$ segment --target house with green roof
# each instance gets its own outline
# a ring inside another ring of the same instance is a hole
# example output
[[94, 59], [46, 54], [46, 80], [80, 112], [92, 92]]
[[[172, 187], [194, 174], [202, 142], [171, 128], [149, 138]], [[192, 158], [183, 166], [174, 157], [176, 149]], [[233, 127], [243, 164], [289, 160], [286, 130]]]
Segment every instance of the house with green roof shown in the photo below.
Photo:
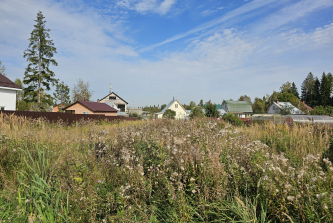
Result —
[[246, 101], [240, 101], [224, 100], [222, 103], [222, 109], [229, 113], [237, 114], [240, 118], [245, 118], [251, 116], [253, 113], [252, 107], [251, 103], [250, 103]]

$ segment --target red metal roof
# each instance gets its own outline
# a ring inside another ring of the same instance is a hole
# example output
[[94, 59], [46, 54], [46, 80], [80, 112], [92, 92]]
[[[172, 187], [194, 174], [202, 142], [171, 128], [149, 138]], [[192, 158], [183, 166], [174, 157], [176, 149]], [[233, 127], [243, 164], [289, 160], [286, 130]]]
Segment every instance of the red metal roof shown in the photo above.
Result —
[[11, 88], [22, 89], [21, 87], [16, 84], [0, 73], [0, 87], [6, 87]]
[[83, 101], [78, 101], [70, 105], [65, 108], [64, 109], [64, 110], [68, 108], [77, 103], [79, 103], [86, 107], [95, 112], [118, 112], [117, 110], [108, 105], [104, 103], [93, 102]]

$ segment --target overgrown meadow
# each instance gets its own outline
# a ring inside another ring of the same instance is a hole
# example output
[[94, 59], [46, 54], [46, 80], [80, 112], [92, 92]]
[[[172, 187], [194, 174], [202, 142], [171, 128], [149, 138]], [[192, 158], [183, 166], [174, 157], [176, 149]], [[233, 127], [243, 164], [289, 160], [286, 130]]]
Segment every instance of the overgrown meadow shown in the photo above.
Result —
[[329, 128], [317, 128], [313, 126], [276, 126], [268, 123], [261, 125], [235, 127], [225, 122], [200, 119], [188, 121], [166, 120], [158, 120], [112, 123], [100, 123], [84, 122], [69, 126], [61, 123], [51, 124], [42, 120], [33, 121], [18, 117], [0, 115], [0, 222], [245, 222], [333, 222], [333, 192], [332, 188], [333, 167], [331, 161], [333, 157], [332, 132]]

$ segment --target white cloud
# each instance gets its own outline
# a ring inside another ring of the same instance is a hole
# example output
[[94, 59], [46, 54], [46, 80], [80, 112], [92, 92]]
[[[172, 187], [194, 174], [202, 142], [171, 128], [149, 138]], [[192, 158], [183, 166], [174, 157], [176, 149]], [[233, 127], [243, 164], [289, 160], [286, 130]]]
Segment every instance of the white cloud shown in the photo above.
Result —
[[250, 2], [249, 2], [238, 8], [229, 12], [222, 16], [218, 18], [205, 23], [199, 26], [184, 33], [178, 34], [161, 42], [141, 49], [141, 51], [145, 51], [150, 50], [156, 47], [169, 43], [188, 36], [199, 32], [208, 29], [225, 22], [231, 19], [242, 15], [258, 9], [273, 3], [277, 1], [278, 0], [254, 0]]
[[142, 14], [145, 14], [150, 12], [160, 14], [160, 15], [164, 15], [168, 13], [173, 5], [175, 4], [177, 0], [120, 0], [115, 4], [121, 7], [136, 11]]

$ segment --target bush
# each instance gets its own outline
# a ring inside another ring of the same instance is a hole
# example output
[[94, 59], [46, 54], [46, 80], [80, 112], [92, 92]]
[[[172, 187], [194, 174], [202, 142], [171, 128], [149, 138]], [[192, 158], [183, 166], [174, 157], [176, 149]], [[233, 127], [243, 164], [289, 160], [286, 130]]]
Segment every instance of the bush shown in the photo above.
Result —
[[223, 119], [230, 122], [231, 123], [238, 126], [242, 126], [244, 123], [238, 116], [231, 113], [226, 113], [228, 114], [223, 115]]
[[200, 118], [204, 117], [205, 115], [203, 111], [203, 108], [199, 106], [195, 107], [194, 107], [191, 112], [190, 117], [191, 118], [197, 117]]
[[163, 117], [169, 119], [174, 119], [176, 115], [176, 112], [170, 109], [168, 109], [164, 112]]

